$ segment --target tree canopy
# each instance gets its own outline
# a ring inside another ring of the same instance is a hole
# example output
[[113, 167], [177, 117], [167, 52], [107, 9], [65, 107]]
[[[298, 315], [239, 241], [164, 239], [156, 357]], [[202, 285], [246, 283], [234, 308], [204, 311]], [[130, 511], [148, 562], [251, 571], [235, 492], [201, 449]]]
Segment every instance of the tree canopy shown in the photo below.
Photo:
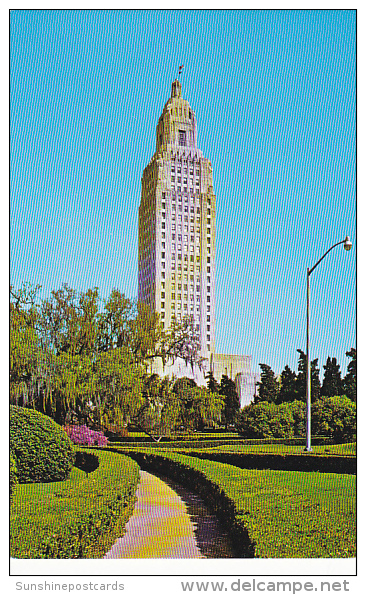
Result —
[[274, 372], [269, 365], [260, 362], [259, 366], [261, 369], [261, 374], [260, 381], [258, 384], [258, 394], [254, 401], [255, 402], [265, 401], [275, 403], [277, 402], [279, 393], [279, 384]]
[[[33, 407], [49, 415], [62, 424], [71, 420], [107, 427], [121, 427], [133, 421], [157, 433], [175, 424], [173, 385], [166, 381], [148, 380], [147, 369], [152, 359], [159, 358], [165, 363], [180, 358], [193, 365], [202, 363], [198, 336], [192, 319], [188, 317], [179, 322], [174, 319], [170, 328], [165, 331], [158, 315], [145, 305], [129, 299], [115, 288], [106, 300], [101, 300], [98, 287], [80, 293], [65, 284], [58, 290], [53, 290], [47, 298], [40, 298], [40, 287], [25, 284], [19, 289], [10, 288], [10, 397], [14, 404]], [[199, 407], [201, 419], [207, 420], [201, 392]]]

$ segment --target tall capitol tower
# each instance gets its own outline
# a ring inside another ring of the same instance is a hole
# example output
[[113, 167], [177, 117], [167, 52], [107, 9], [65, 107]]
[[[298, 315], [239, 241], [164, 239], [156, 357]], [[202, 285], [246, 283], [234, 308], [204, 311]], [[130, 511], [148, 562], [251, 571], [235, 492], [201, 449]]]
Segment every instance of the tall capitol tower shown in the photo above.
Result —
[[178, 79], [172, 83], [171, 96], [166, 103], [156, 128], [156, 151], [143, 173], [141, 200], [139, 210], [139, 258], [138, 299], [160, 314], [164, 328], [169, 328], [173, 317], [179, 320], [188, 315], [192, 316], [199, 334], [202, 356], [209, 359], [210, 355], [215, 352], [215, 240], [216, 200], [213, 188], [211, 163], [197, 147], [197, 127], [195, 115], [187, 100], [182, 98], [182, 86]]
[[141, 198], [139, 213], [138, 299], [160, 314], [165, 329], [169, 328], [174, 317], [179, 321], [185, 316], [192, 316], [200, 339], [201, 355], [204, 359], [204, 367], [194, 369], [179, 360], [163, 368], [160, 361], [153, 362], [151, 370], [161, 375], [189, 376], [194, 378], [198, 384], [205, 384], [207, 371], [211, 371], [219, 382], [224, 373], [235, 381], [242, 405], [248, 404], [252, 400], [255, 390], [255, 379], [251, 371], [251, 355], [215, 354], [215, 305], [216, 199], [213, 188], [211, 163], [197, 147], [197, 127], [195, 115], [187, 100], [182, 98], [182, 86], [178, 79], [172, 83], [171, 96], [166, 103], [156, 128], [156, 151], [143, 173]]

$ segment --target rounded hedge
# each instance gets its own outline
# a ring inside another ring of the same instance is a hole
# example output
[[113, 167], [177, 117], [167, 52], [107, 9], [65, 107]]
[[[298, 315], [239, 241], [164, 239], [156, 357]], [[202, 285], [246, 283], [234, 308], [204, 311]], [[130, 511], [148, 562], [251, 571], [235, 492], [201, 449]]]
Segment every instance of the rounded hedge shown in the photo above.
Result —
[[10, 470], [9, 474], [10, 484], [10, 500], [12, 500], [16, 484], [18, 483], [17, 473], [17, 469], [16, 460], [11, 451], [10, 453]]
[[34, 410], [11, 405], [10, 410], [10, 449], [16, 460], [18, 483], [27, 483], [61, 481], [67, 478], [73, 465], [75, 454], [73, 445], [63, 429], [50, 418]]

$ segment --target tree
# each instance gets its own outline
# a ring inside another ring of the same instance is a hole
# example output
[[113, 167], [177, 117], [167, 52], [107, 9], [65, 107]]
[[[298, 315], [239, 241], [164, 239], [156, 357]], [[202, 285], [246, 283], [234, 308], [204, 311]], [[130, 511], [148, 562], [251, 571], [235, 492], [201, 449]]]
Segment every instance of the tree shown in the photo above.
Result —
[[235, 382], [228, 377], [227, 375], [223, 375], [220, 384], [218, 393], [224, 397], [223, 421], [226, 427], [231, 424], [232, 424], [237, 414], [240, 409], [240, 400], [237, 393]]
[[207, 427], [215, 427], [216, 424], [221, 422], [221, 416], [224, 405], [224, 400], [223, 396], [215, 393], [211, 393], [206, 387], [197, 386], [192, 389], [193, 396], [192, 407], [192, 414], [191, 419], [193, 423], [191, 427], [197, 430], [201, 430]]
[[186, 430], [199, 430], [208, 426], [212, 426], [221, 421], [221, 413], [224, 406], [224, 400], [223, 396], [216, 393], [212, 393], [204, 387], [197, 386], [194, 380], [187, 378], [180, 378], [175, 381], [172, 391], [176, 394], [180, 413], [179, 422]]
[[[306, 401], [307, 387], [306, 389], [307, 381], [307, 359], [306, 355], [302, 350], [298, 349], [299, 356], [298, 367], [298, 373], [296, 383], [296, 387], [295, 400], [301, 400]], [[318, 359], [311, 360], [311, 397], [313, 402], [318, 399], [320, 395], [320, 384], [318, 363]]]
[[357, 370], [356, 349], [351, 347], [350, 351], [346, 351], [346, 356], [352, 358], [347, 367], [347, 373], [343, 380], [343, 391], [350, 400], [356, 403], [357, 391]]
[[320, 372], [318, 366], [318, 358], [317, 358], [311, 361], [311, 396], [312, 402], [313, 402], [320, 398], [321, 392], [321, 386], [319, 374]]
[[335, 357], [331, 358], [328, 356], [326, 363], [324, 367], [324, 376], [323, 383], [321, 391], [322, 396], [326, 396], [330, 397], [342, 395], [342, 382], [340, 368]]
[[41, 346], [37, 332], [37, 325], [39, 317], [37, 300], [40, 287], [25, 283], [18, 291], [10, 286], [10, 396], [12, 404], [25, 405], [32, 403], [36, 396], [42, 358]]
[[296, 398], [301, 400], [305, 402], [306, 400], [306, 395], [307, 389], [306, 391], [307, 381], [307, 361], [306, 354], [302, 350], [298, 349], [297, 350], [299, 354], [298, 367], [298, 372], [296, 384]]
[[266, 364], [260, 363], [259, 365], [261, 369], [261, 376], [260, 381], [258, 384], [259, 389], [258, 394], [259, 395], [255, 398], [255, 402], [266, 401], [274, 403], [277, 401], [279, 392], [279, 384], [277, 380], [273, 371], [270, 366]]
[[113, 289], [108, 299], [104, 301], [104, 311], [99, 315], [98, 332], [98, 351], [107, 351], [117, 348], [128, 347], [131, 340], [132, 324], [136, 317], [136, 304], [130, 300], [122, 293], [118, 289]]
[[296, 399], [297, 393], [297, 386], [296, 382], [297, 380], [297, 376], [295, 372], [290, 369], [288, 365], [286, 365], [280, 376], [280, 386], [278, 398], [279, 403], [292, 401]]
[[120, 347], [100, 354], [99, 355], [95, 365], [96, 373], [96, 395], [95, 404], [100, 412], [100, 418], [102, 426], [106, 428], [111, 424], [123, 426], [127, 424], [134, 419], [143, 403], [143, 369], [134, 359], [131, 353], [125, 348]]
[[216, 380], [212, 372], [210, 371], [206, 376], [207, 382], [207, 386], [208, 390], [214, 393], [218, 393], [220, 389], [220, 385], [219, 384]]
[[[131, 301], [115, 288], [108, 299], [101, 303], [98, 287], [79, 293], [64, 283], [60, 289], [52, 291], [48, 299], [39, 300], [37, 295], [40, 288], [25, 284], [20, 289], [11, 288], [10, 321], [11, 336], [10, 353], [10, 393], [12, 402], [33, 407], [51, 416], [60, 424], [70, 421], [105, 427], [124, 427], [129, 420], [136, 418], [148, 428], [158, 433], [173, 426], [173, 411], [177, 396], [172, 394], [172, 387], [159, 385], [159, 400], [154, 399], [146, 390], [143, 395], [143, 378], [151, 359], [161, 358], [164, 364], [179, 357], [193, 365], [201, 362], [199, 339], [192, 317], [187, 317], [180, 322], [173, 320], [171, 328], [165, 331], [158, 315], [144, 304]], [[191, 393], [184, 407], [189, 410], [189, 399], [194, 399]]]
[[344, 443], [356, 440], [356, 404], [345, 396], [332, 396], [330, 397], [321, 397], [312, 407], [312, 420], [314, 433], [318, 435], [328, 436], [338, 443]]
[[131, 335], [129, 339], [132, 351], [137, 361], [145, 364], [154, 359], [160, 358], [164, 366], [169, 360], [174, 362], [178, 358], [183, 359], [187, 364], [191, 364], [192, 369], [194, 364], [202, 365], [203, 359], [200, 355], [200, 349], [199, 336], [192, 316], [187, 316], [178, 322], [174, 317], [169, 329], [165, 330], [160, 320], [160, 315], [154, 312], [145, 303], [137, 303], [137, 317], [131, 322]]
[[194, 429], [196, 424], [194, 419], [195, 413], [193, 405], [194, 397], [194, 393], [192, 389], [197, 386], [194, 380], [186, 377], [175, 380], [173, 387], [173, 391], [177, 397], [180, 414], [180, 424], [186, 429]]

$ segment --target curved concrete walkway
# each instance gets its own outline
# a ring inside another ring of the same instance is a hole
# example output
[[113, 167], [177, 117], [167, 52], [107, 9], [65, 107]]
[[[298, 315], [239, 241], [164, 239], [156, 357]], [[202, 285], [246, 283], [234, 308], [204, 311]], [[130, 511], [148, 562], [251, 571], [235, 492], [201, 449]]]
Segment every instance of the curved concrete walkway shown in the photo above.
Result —
[[140, 475], [140, 482], [136, 492], [137, 500], [133, 513], [126, 525], [126, 531], [124, 536], [118, 539], [109, 552], [105, 554], [104, 558], [114, 559], [129, 558], [205, 558], [198, 547], [193, 525], [187, 511], [187, 507], [179, 495], [168, 485], [156, 476], [141, 470]]

